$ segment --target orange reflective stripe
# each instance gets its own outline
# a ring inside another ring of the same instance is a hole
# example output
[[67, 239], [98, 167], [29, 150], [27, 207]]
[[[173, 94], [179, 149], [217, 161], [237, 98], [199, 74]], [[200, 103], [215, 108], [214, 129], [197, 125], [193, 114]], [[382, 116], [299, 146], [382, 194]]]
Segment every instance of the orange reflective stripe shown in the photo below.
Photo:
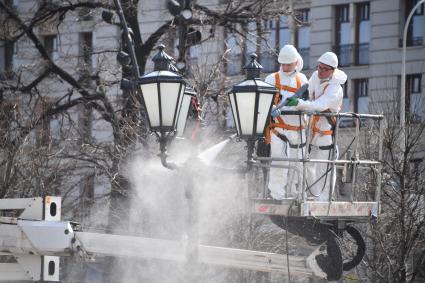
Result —
[[266, 130], [265, 135], [266, 144], [270, 144], [271, 139], [270, 135], [270, 131], [273, 129], [269, 127], [271, 126], [267, 126]]
[[277, 72], [274, 73], [275, 80], [275, 84], [276, 88], [280, 89], [280, 80], [279, 73]]
[[320, 117], [321, 116], [313, 116], [313, 122], [311, 126], [312, 132], [313, 130], [313, 137], [314, 135], [314, 134], [319, 133], [321, 135], [332, 135], [333, 133], [333, 131], [331, 130], [325, 130], [323, 131], [316, 127], [316, 123], [319, 121]]
[[292, 87], [280, 84], [280, 80], [279, 73], [277, 72], [274, 73], [275, 81], [275, 86], [278, 90], [279, 95], [280, 94], [280, 90], [284, 90], [286, 91], [295, 93], [301, 86], [301, 76], [298, 74], [296, 74], [296, 87]]
[[[312, 132], [313, 130], [313, 136], [317, 133], [321, 134], [322, 135], [331, 135], [333, 134], [333, 130], [325, 130], [323, 131], [316, 127], [316, 125], [320, 118], [320, 116], [313, 116], [313, 122], [311, 126]], [[313, 93], [314, 100], [322, 96], [329, 85], [328, 83], [323, 89], [322, 93], [317, 97], [315, 97], [315, 93]], [[321, 111], [324, 112], [330, 112], [328, 108], [327, 110]], [[336, 122], [336, 120], [334, 116], [330, 119], [335, 119], [335, 124]]]
[[[281, 117], [277, 117], [279, 123], [277, 123], [275, 127], [277, 127], [282, 128], [288, 130], [298, 131], [305, 128], [303, 127], [305, 126], [296, 126], [290, 125], [285, 123]], [[273, 126], [273, 123], [272, 124]]]
[[281, 86], [281, 90], [283, 90], [294, 93], [296, 92], [298, 88], [286, 86], [284, 85], [285, 86]]
[[277, 105], [279, 103], [280, 99], [280, 89], [281, 89], [279, 73], [277, 71], [275, 74], [274, 72], [275, 82], [275, 87], [277, 88], [277, 92], [274, 99], [274, 104]]

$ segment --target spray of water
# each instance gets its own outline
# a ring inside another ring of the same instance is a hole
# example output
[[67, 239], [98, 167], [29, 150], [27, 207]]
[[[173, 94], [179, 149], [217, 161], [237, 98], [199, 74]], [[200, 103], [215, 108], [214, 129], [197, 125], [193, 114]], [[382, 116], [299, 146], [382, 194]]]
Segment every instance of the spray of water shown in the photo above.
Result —
[[[175, 149], [170, 151], [170, 158], [184, 165], [182, 169], [174, 171], [162, 167], [158, 158], [152, 158], [148, 161], [144, 158], [136, 158], [131, 162], [130, 173], [131, 179], [135, 193], [131, 203], [131, 215], [130, 225], [134, 234], [155, 238], [179, 241], [191, 245], [200, 243], [205, 244], [225, 245], [228, 241], [229, 235], [225, 228], [230, 226], [233, 220], [246, 212], [245, 194], [242, 189], [244, 182], [240, 177], [216, 171], [215, 167], [210, 167], [232, 138], [229, 138], [198, 154], [193, 144], [178, 144]], [[147, 282], [154, 283], [167, 282], [171, 283], [188, 282], [188, 278], [195, 276], [199, 282], [209, 282], [213, 283], [224, 282], [225, 274], [207, 266], [190, 266], [169, 261], [147, 260], [134, 260], [131, 264], [125, 259], [125, 266], [116, 266], [123, 273], [122, 282]], [[194, 232], [190, 223], [191, 219], [195, 221], [196, 232]]]
[[[245, 176], [217, 168], [224, 167], [231, 168], [243, 164], [245, 157], [244, 143], [229, 139], [217, 143], [200, 152], [199, 148], [188, 142], [175, 141], [174, 146], [170, 151], [170, 159], [184, 165], [182, 169], [170, 170], [163, 167], [155, 152], [151, 152], [150, 156], [138, 156], [136, 153], [124, 171], [131, 184], [132, 190], [128, 206], [130, 214], [129, 224], [118, 228], [114, 233], [159, 239], [170, 240], [184, 244], [189, 248], [200, 244], [223, 247], [229, 247], [283, 253], [283, 232], [264, 217], [249, 216], [247, 184]], [[257, 273], [200, 264], [196, 260], [188, 263], [163, 260], [132, 258], [115, 259], [112, 265], [98, 257], [95, 263], [83, 264], [79, 261], [71, 262], [67, 264], [67, 282], [114, 282], [133, 283], [137, 282], [162, 283], [185, 283], [189, 282], [218, 283], [263, 282]], [[108, 205], [104, 204], [105, 211], [100, 207], [96, 211], [102, 219], [106, 219]], [[120, 250], [120, 244], [116, 242], [115, 249]], [[164, 249], [158, 249], [158, 254], [163, 253]], [[131, 243], [120, 243], [128, 247]], [[95, 230], [94, 232], [107, 232]], [[88, 272], [82, 271], [88, 268]], [[107, 277], [105, 271], [109, 273]]]
[[[128, 207], [130, 212], [129, 226], [120, 227], [113, 233], [169, 240], [185, 244], [189, 247], [200, 244], [267, 251], [266, 246], [272, 247], [271, 252], [281, 252], [283, 233], [263, 217], [259, 220], [249, 215], [247, 205], [248, 197], [246, 180], [243, 175], [218, 169], [223, 166], [229, 168], [243, 164], [245, 156], [244, 143], [237, 142], [229, 138], [213, 145], [202, 151], [188, 141], [175, 141], [168, 158], [184, 166], [180, 170], [171, 170], [164, 168], [154, 151], [149, 157], [135, 154], [125, 170], [126, 176], [131, 181], [132, 191]], [[128, 283], [138, 282], [161, 283], [185, 283], [189, 282], [216, 283], [260, 282], [253, 272], [245, 272], [213, 266], [201, 265], [194, 261], [189, 264], [163, 260], [131, 258], [116, 259], [110, 271], [114, 274], [114, 281]], [[78, 279], [83, 267], [77, 262], [76, 266], [69, 268], [77, 280], [71, 282], [83, 282], [85, 278]], [[92, 282], [106, 282], [104, 277]], [[102, 259], [97, 259], [100, 263], [99, 270], [108, 264], [102, 266]], [[101, 217], [105, 218], [107, 214], [102, 212]], [[121, 249], [117, 243], [116, 248]], [[158, 253], [164, 252], [158, 249]]]
[[232, 136], [217, 144], [212, 146], [206, 150], [205, 150], [198, 155], [199, 160], [203, 162], [206, 165], [211, 165], [216, 159], [218, 155], [222, 152], [225, 147], [229, 142], [231, 140], [235, 137], [236, 137], [236, 134], [232, 135]]

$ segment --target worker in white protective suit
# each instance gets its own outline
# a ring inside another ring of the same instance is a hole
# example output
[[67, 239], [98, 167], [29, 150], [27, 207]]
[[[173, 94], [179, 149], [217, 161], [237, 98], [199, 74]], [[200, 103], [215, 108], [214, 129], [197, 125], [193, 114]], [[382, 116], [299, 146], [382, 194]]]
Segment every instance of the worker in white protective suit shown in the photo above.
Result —
[[[342, 71], [338, 69], [338, 57], [332, 52], [325, 52], [318, 60], [317, 70], [312, 75], [309, 81], [309, 101], [300, 100], [296, 97], [289, 98], [286, 103], [288, 105], [295, 105], [297, 110], [303, 111], [330, 112], [339, 112], [341, 108], [343, 99], [343, 90], [342, 85], [347, 81], [347, 75]], [[310, 152], [310, 159], [332, 160], [337, 158], [335, 145], [333, 141], [334, 135], [335, 117], [312, 116], [309, 121], [309, 126], [311, 131], [309, 148]], [[306, 176], [308, 192], [314, 197], [316, 201], [328, 201], [330, 194], [330, 188], [334, 186], [336, 173], [331, 164], [325, 163], [312, 163], [307, 163], [307, 171], [308, 175]], [[331, 176], [335, 177], [331, 181]]]
[[[280, 115], [280, 112], [272, 111], [271, 123], [266, 131], [266, 142], [270, 144], [270, 156], [276, 158], [301, 158], [301, 151], [305, 145], [304, 124], [304, 120], [298, 115]], [[297, 90], [308, 81], [305, 75], [300, 72], [303, 66], [303, 61], [300, 55], [294, 46], [290, 45], [286, 45], [279, 51], [278, 61], [281, 65], [279, 71], [271, 74], [266, 77], [265, 81], [278, 89], [274, 102], [274, 110], [277, 105], [281, 105], [285, 100], [294, 95]], [[298, 180], [298, 174], [287, 168], [275, 168], [271, 167], [269, 174], [269, 185], [270, 195], [275, 199], [280, 200], [294, 195], [295, 180]], [[286, 161], [273, 161], [271, 165], [282, 165], [287, 166], [290, 164]], [[294, 107], [285, 107], [280, 110], [295, 110]], [[304, 139], [302, 140], [302, 135], [304, 135]]]

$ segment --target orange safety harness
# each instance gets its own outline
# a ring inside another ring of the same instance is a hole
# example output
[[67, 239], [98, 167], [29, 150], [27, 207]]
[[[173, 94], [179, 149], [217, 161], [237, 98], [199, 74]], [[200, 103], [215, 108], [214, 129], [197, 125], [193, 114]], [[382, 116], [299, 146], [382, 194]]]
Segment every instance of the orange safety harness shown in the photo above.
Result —
[[[311, 127], [313, 134], [313, 138], [316, 134], [320, 134], [321, 136], [326, 135], [331, 135], [333, 134], [333, 130], [323, 130], [323, 131], [316, 127], [316, 125], [320, 118], [320, 116], [314, 115], [313, 117], [313, 121]], [[335, 117], [327, 117], [328, 120], [331, 125], [332, 126], [336, 125], [336, 121]], [[325, 91], [329, 85], [328, 83], [324, 88], [321, 94], [316, 98], [314, 92], [313, 94], [314, 100], [315, 100], [324, 94]], [[332, 112], [328, 109], [325, 110], [321, 112]]]
[[[266, 144], [270, 144], [271, 137], [270, 136], [270, 132], [273, 132], [276, 136], [281, 136], [281, 134], [279, 134], [275, 128], [280, 128], [288, 130], [297, 131], [304, 129], [304, 126], [295, 126], [287, 124], [286, 124], [280, 116], [279, 116], [274, 119], [278, 121], [277, 122], [272, 119], [271, 119], [269, 124], [266, 130]], [[274, 105], [278, 105], [278, 104], [280, 100], [280, 91], [282, 90], [294, 93], [301, 87], [301, 79], [299, 74], [296, 75], [296, 82], [297, 86], [295, 87], [291, 87], [286, 85], [282, 85], [280, 84], [280, 80], [279, 73], [275, 71], [274, 75], [275, 79], [275, 87], [276, 87], [278, 91], [274, 98]]]

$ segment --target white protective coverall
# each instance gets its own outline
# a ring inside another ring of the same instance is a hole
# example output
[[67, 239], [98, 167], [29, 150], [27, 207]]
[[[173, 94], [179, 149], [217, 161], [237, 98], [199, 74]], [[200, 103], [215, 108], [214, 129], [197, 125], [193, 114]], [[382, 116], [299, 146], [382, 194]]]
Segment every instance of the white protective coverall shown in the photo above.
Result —
[[[302, 156], [301, 151], [306, 148], [296, 148], [302, 143], [306, 143], [304, 130], [292, 130], [278, 127], [274, 127], [275, 131], [287, 138], [287, 142], [283, 140], [270, 130], [270, 146], [271, 157], [280, 158], [299, 158]], [[298, 174], [287, 168], [270, 168], [269, 177], [269, 185], [270, 195], [275, 199], [280, 200], [284, 198], [292, 196], [295, 192], [295, 183], [298, 178]], [[277, 73], [280, 85], [280, 100], [293, 96], [296, 90], [301, 86], [308, 82], [306, 76], [300, 72], [303, 66], [303, 59], [298, 54], [298, 62], [295, 70], [289, 74], [282, 71], [281, 67]], [[300, 128], [300, 115], [281, 115], [279, 116], [288, 127], [286, 128]], [[272, 73], [266, 77], [265, 82], [277, 87], [276, 82], [276, 73]], [[272, 165], [289, 165], [288, 161], [273, 161]], [[295, 110], [295, 107], [286, 107], [281, 110]], [[304, 121], [301, 116], [301, 125], [304, 126]], [[278, 124], [278, 119], [271, 119]], [[291, 166], [294, 165], [297, 163], [291, 163]], [[302, 132], [302, 142], [300, 131]], [[289, 179], [294, 181], [288, 182]], [[302, 174], [302, 170], [298, 171]]]
[[[299, 100], [296, 109], [302, 111], [313, 111], [320, 112], [324, 111], [339, 112], [341, 108], [343, 99], [343, 90], [342, 85], [347, 81], [347, 75], [339, 69], [335, 69], [332, 77], [328, 80], [320, 80], [316, 70], [312, 75], [309, 81], [309, 95], [310, 101]], [[309, 125], [311, 132], [310, 159], [323, 159], [328, 160], [332, 158], [333, 138], [333, 127], [328, 118], [321, 116], [317, 116], [318, 120], [314, 122], [315, 117], [311, 117]], [[309, 192], [314, 196], [317, 201], [329, 201], [329, 191], [335, 182], [336, 173], [334, 169], [333, 180], [330, 180], [331, 172], [331, 164], [323, 163], [314, 163], [312, 162], [307, 164], [307, 174], [306, 178]]]

